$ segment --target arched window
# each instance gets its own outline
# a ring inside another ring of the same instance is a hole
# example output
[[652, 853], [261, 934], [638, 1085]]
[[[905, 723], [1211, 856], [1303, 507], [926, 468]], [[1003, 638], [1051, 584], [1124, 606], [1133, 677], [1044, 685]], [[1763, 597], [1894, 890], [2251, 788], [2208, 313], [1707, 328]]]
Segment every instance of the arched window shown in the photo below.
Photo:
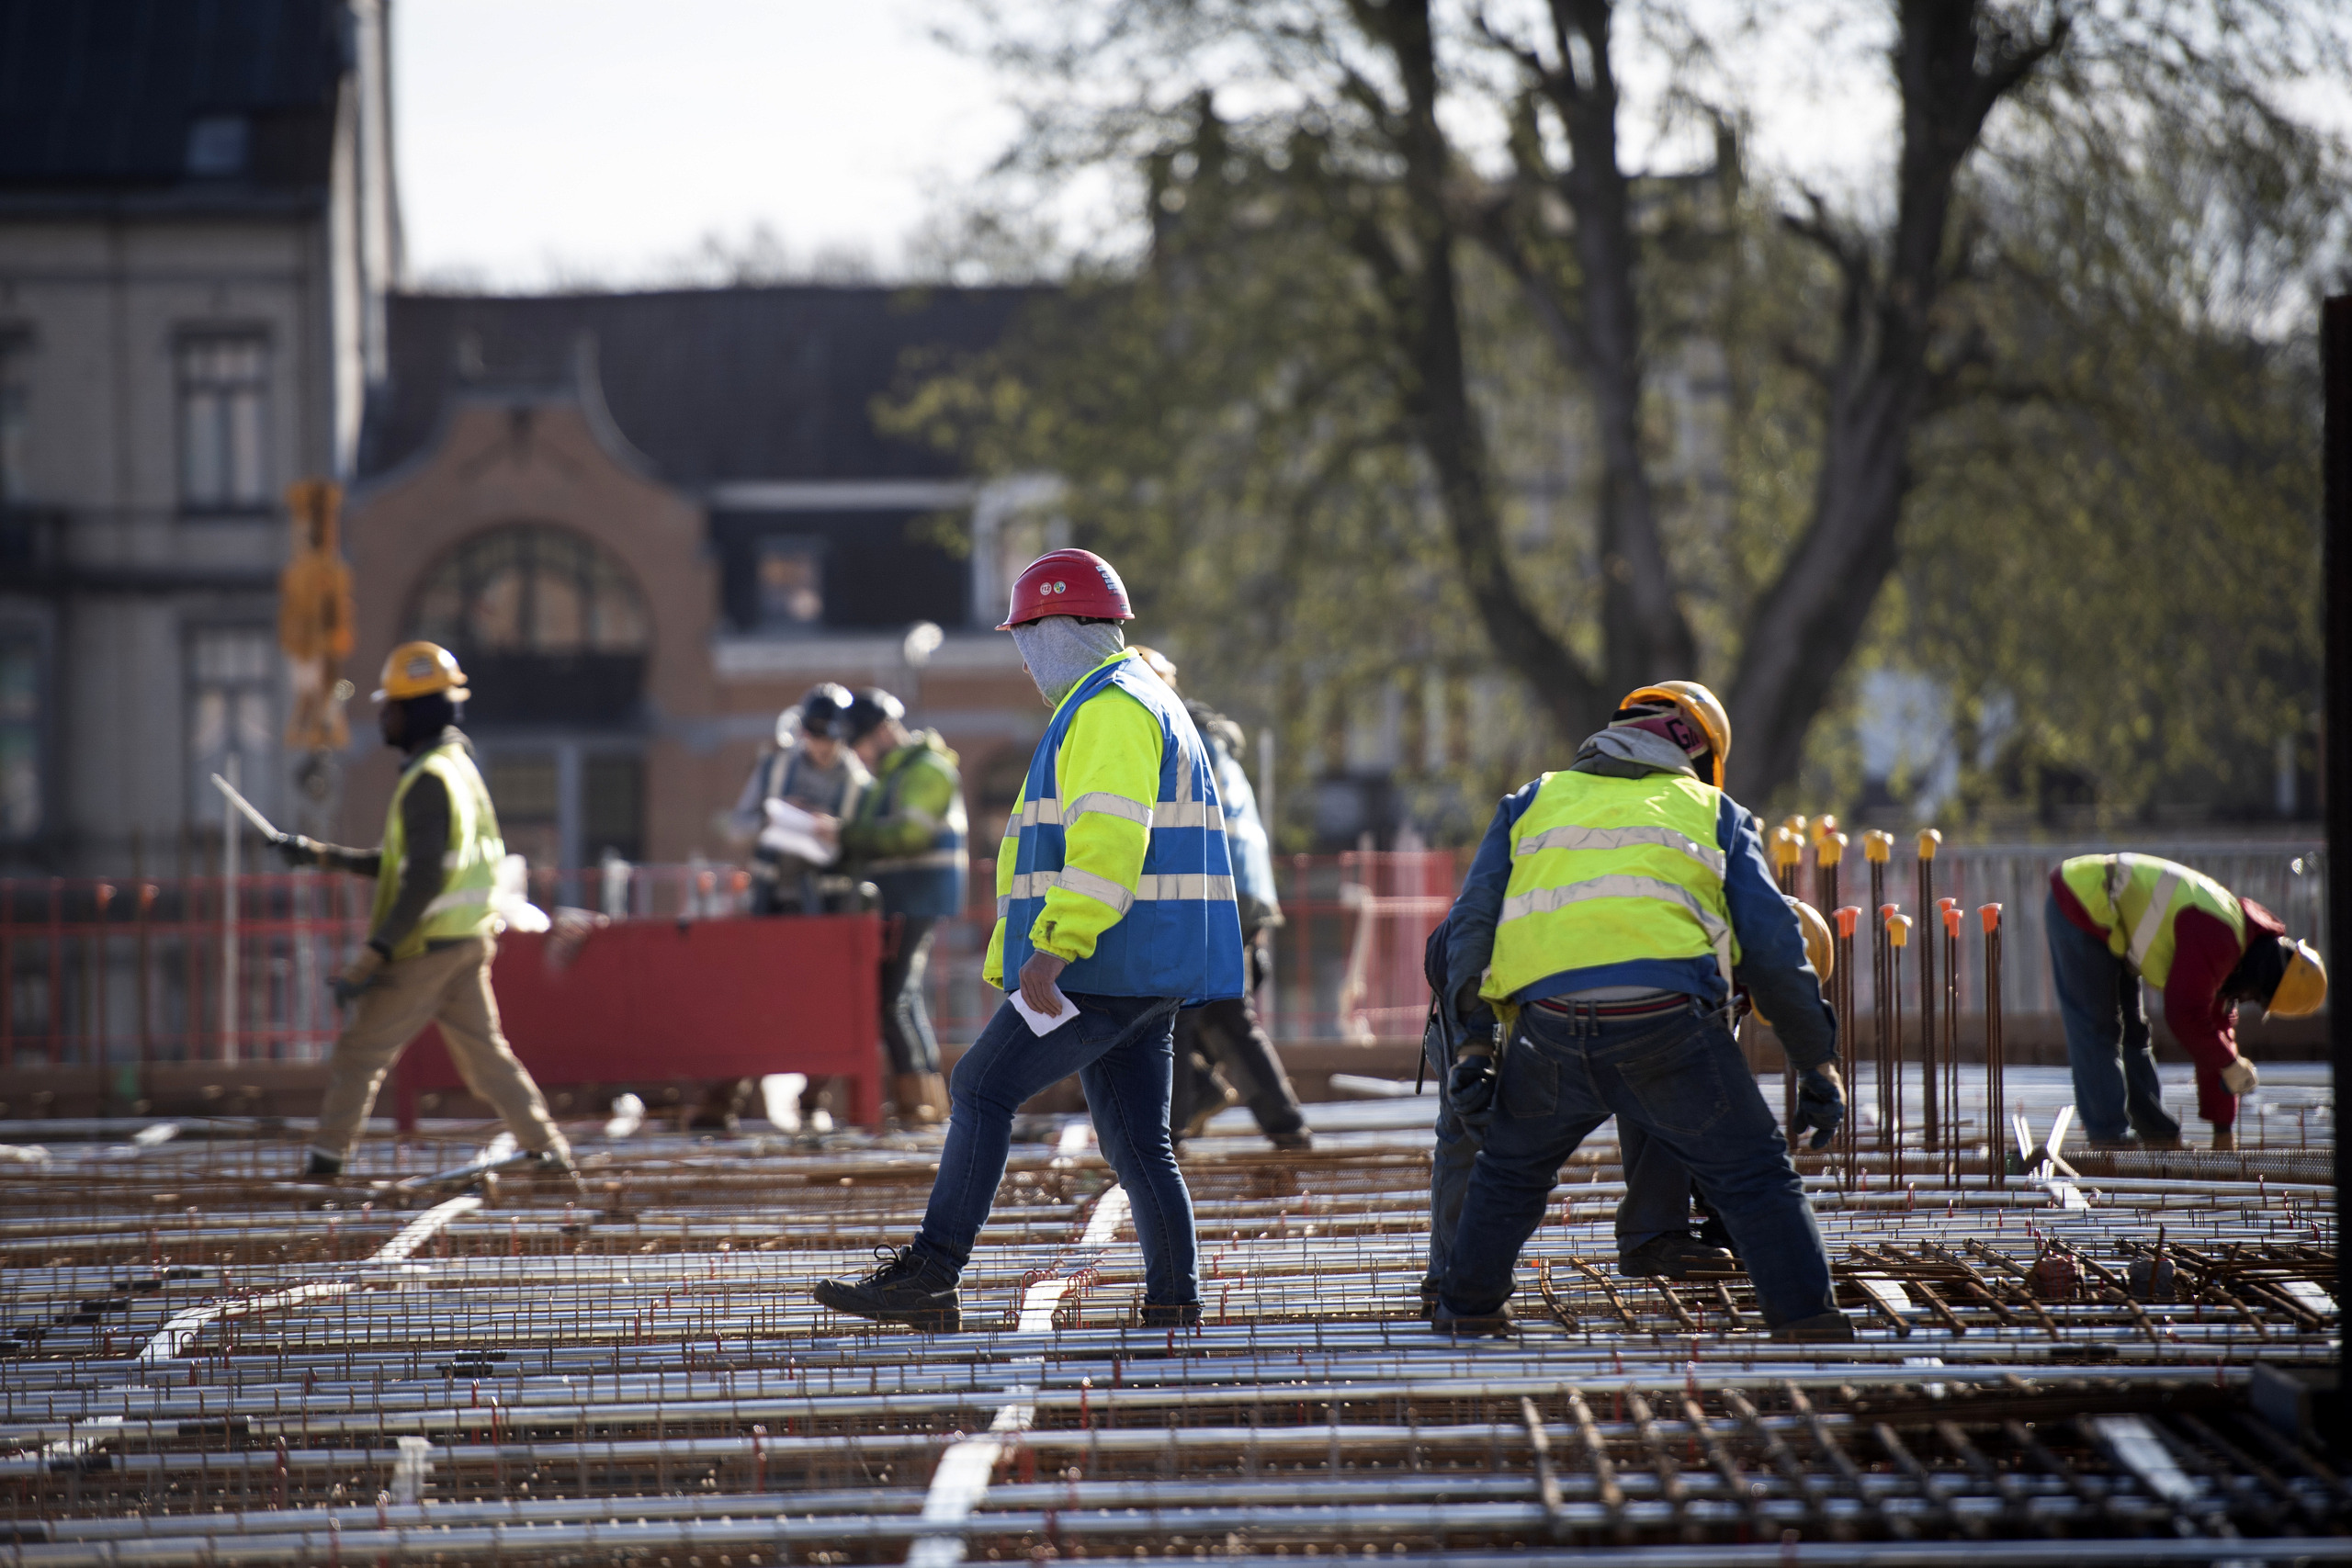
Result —
[[641, 595], [622, 563], [594, 541], [568, 528], [546, 525], [514, 525], [479, 535], [449, 553], [424, 581], [412, 619], [415, 636], [458, 649], [494, 654], [575, 655], [592, 653], [643, 653], [650, 641], [649, 621]]
[[493, 528], [457, 546], [427, 573], [413, 603], [406, 635], [442, 643], [456, 651], [470, 680], [469, 718], [476, 723], [542, 725], [603, 728], [631, 726], [637, 719], [652, 625], [642, 594], [626, 566], [612, 552], [573, 529], [545, 524], [514, 524]]

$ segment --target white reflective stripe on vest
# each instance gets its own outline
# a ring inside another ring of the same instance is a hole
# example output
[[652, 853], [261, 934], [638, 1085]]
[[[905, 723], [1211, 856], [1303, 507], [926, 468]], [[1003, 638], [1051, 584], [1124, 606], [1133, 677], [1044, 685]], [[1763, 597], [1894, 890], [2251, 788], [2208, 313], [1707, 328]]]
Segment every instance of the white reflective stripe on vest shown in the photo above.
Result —
[[1718, 847], [1699, 843], [1676, 829], [1657, 825], [1603, 829], [1564, 824], [1521, 839], [1512, 849], [1515, 859], [1547, 850], [1577, 851], [1602, 851], [1656, 846], [1668, 848], [1688, 856], [1721, 878], [1725, 874], [1725, 856]]
[[1079, 868], [1065, 868], [1061, 871], [1018, 874], [1013, 877], [1012, 892], [998, 898], [998, 916], [1007, 918], [1017, 899], [1043, 897], [1052, 887], [1062, 886], [1097, 898], [1125, 914], [1135, 901], [1237, 901], [1235, 880], [1232, 876], [1193, 874], [1146, 874], [1140, 876], [1137, 888], [1131, 894], [1096, 874]]
[[1091, 791], [1073, 799], [1064, 810], [1060, 820], [1065, 827], [1073, 825], [1078, 818], [1089, 813], [1094, 813], [1116, 817], [1141, 826], [1148, 830], [1153, 826], [1155, 818], [1152, 807], [1111, 792]]
[[1714, 948], [1719, 968], [1727, 986], [1732, 979], [1731, 929], [1689, 889], [1660, 879], [1634, 875], [1622, 874], [1591, 878], [1564, 886], [1537, 889], [1505, 898], [1500, 919], [1507, 921], [1555, 911], [1578, 903], [1607, 898], [1644, 898], [1680, 905], [1694, 916]]
[[[2168, 872], [2160, 876], [2154, 886], [2149, 905], [2143, 911], [2130, 938], [2129, 961], [2135, 970], [2142, 967], [2149, 953], [2163, 933], [2165, 918], [2182, 879], [2176, 874]], [[2116, 912], [2120, 919], [2120, 902]]]
[[1226, 830], [1226, 821], [1217, 802], [1194, 800], [1164, 804], [1156, 809], [1153, 820], [1156, 827], [1177, 829], [1194, 828]]
[[1023, 802], [1019, 810], [1009, 816], [1005, 836], [1009, 839], [1016, 837], [1021, 829], [1039, 825], [1061, 825], [1062, 819], [1058, 800], [1048, 796]]
[[491, 890], [486, 888], [472, 888], [454, 891], [438, 896], [425, 906], [420, 919], [464, 907], [485, 905], [491, 901]]

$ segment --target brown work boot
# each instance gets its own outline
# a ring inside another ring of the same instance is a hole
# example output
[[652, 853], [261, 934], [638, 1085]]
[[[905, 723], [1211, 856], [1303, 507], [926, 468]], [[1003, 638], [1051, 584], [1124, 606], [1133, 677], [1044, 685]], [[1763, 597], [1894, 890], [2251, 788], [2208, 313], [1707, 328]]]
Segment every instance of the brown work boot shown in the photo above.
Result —
[[2233, 1125], [2215, 1125], [2212, 1131], [2211, 1146], [2214, 1152], [2233, 1152], [2237, 1147]]
[[937, 1071], [917, 1075], [925, 1107], [930, 1114], [928, 1120], [934, 1124], [944, 1124], [951, 1113], [951, 1099], [945, 1077]]

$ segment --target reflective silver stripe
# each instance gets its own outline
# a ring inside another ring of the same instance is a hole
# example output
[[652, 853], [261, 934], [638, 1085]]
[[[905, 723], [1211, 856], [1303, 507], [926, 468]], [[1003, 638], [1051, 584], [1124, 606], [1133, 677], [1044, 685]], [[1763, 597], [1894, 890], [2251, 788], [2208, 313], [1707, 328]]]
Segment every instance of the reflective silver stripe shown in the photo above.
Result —
[[427, 904], [423, 912], [423, 918], [465, 907], [488, 905], [492, 891], [487, 888], [471, 888], [451, 891], [437, 897]]
[[1673, 829], [1657, 826], [1596, 828], [1569, 825], [1552, 828], [1523, 839], [1512, 850], [1515, 859], [1546, 850], [1597, 851], [1657, 846], [1670, 849], [1697, 862], [1720, 878], [1725, 874], [1725, 858], [1720, 848], [1702, 843]]
[[1062, 818], [1058, 801], [1051, 796], [1023, 802], [1019, 809], [1009, 816], [1005, 837], [1015, 837], [1021, 829], [1037, 825], [1061, 825]]
[[1235, 879], [1228, 875], [1221, 876], [1194, 874], [1162, 874], [1141, 875], [1135, 897], [1139, 901], [1235, 901], [1237, 897]]
[[[2150, 902], [2133, 929], [2130, 941], [2129, 960], [2135, 970], [2140, 968], [2163, 931], [2165, 919], [2175, 894], [2183, 880], [2177, 872], [2168, 871], [2161, 874], [2155, 885]], [[2119, 919], [2120, 916], [2120, 901], [2117, 906]]]
[[1733, 969], [1731, 950], [1732, 931], [1727, 922], [1710, 909], [1690, 889], [1661, 879], [1634, 875], [1616, 874], [1588, 879], [1564, 886], [1543, 888], [1507, 897], [1500, 911], [1503, 922], [1551, 912], [1585, 901], [1607, 898], [1643, 898], [1677, 904], [1686, 908], [1699, 922], [1714, 949], [1718, 965], [1727, 985]]
[[1119, 818], [1137, 824], [1148, 830], [1155, 821], [1152, 807], [1111, 792], [1091, 791], [1073, 799], [1064, 811], [1062, 820], [1065, 827], [1073, 824], [1078, 818], [1088, 813], [1097, 813]]
[[1014, 900], [1044, 897], [1052, 887], [1060, 886], [1094, 897], [1125, 914], [1133, 903], [1142, 901], [1236, 901], [1237, 894], [1234, 877], [1192, 874], [1147, 874], [1140, 876], [1137, 888], [1131, 894], [1100, 874], [1079, 868], [1065, 868], [1058, 872], [1040, 872], [1015, 874], [1011, 892], [997, 900], [1000, 917], [1008, 915]]
[[1226, 829], [1227, 824], [1217, 802], [1211, 800], [1163, 804], [1154, 814], [1154, 826], [1181, 829], [1198, 828]]

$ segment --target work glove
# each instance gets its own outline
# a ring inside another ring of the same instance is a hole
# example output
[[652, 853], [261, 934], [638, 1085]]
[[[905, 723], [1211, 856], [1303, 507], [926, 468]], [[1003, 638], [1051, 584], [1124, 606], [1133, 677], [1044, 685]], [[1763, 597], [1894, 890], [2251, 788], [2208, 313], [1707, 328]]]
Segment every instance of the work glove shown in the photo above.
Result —
[[1803, 1069], [1799, 1079], [1796, 1115], [1791, 1130], [1792, 1134], [1813, 1134], [1807, 1146], [1816, 1151], [1826, 1147], [1833, 1139], [1846, 1114], [1845, 1090], [1834, 1061]]
[[1488, 1052], [1464, 1052], [1457, 1056], [1445, 1084], [1448, 1103], [1466, 1125], [1483, 1126], [1491, 1120], [1498, 1077], [1496, 1061]]
[[277, 851], [288, 865], [300, 868], [318, 865], [318, 843], [302, 835], [280, 833], [273, 842]]
[[2221, 1080], [2226, 1090], [2235, 1096], [2242, 1096], [2252, 1091], [2258, 1084], [2258, 1073], [2254, 1063], [2240, 1055], [2221, 1072]]
[[388, 961], [387, 955], [382, 948], [371, 942], [363, 947], [343, 972], [331, 982], [331, 990], [338, 1005], [348, 1005], [378, 982]]

